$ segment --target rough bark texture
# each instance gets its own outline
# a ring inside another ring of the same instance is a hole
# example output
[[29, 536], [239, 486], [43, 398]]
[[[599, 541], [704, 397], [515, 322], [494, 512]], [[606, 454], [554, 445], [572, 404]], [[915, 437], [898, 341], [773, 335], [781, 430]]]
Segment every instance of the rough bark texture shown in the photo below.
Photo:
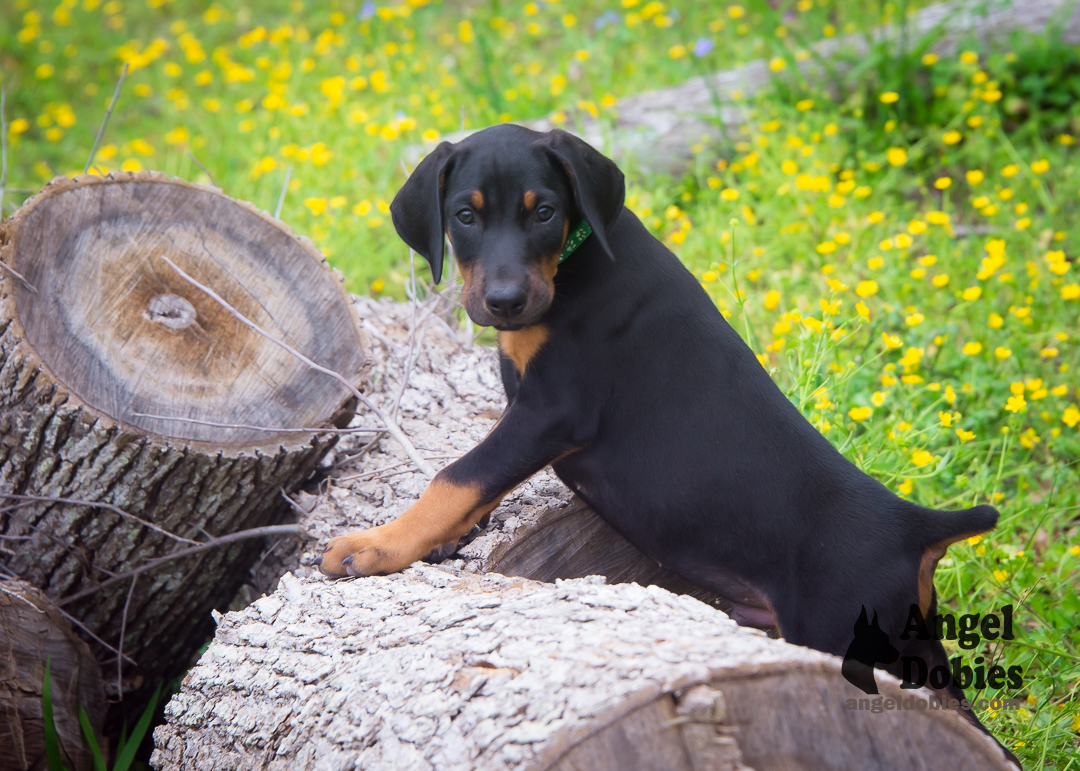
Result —
[[93, 764], [78, 722], [78, 704], [85, 708], [98, 735], [101, 731], [104, 712], [104, 692], [99, 667], [88, 645], [75, 635], [70, 625], [43, 593], [23, 581], [1, 580], [0, 585], [0, 757], [4, 768], [14, 771], [43, 771], [46, 767], [43, 728], [42, 693], [46, 662], [50, 662], [50, 687], [55, 723], [65, 764], [69, 771], [91, 771]]
[[[584, 111], [572, 112], [564, 127], [620, 161], [632, 161], [642, 170], [679, 173], [685, 170], [693, 157], [692, 146], [699, 143], [730, 143], [748, 119], [748, 111], [742, 102], [767, 86], [775, 76], [765, 60], [756, 60], [741, 67], [690, 80], [678, 86], [640, 94], [618, 101], [614, 120], [597, 120]], [[1080, 9], [1069, 0], [961, 0], [929, 6], [913, 16], [907, 38], [913, 44], [940, 26], [941, 32], [931, 48], [944, 56], [954, 54], [959, 44], [970, 40], [974, 46], [986, 48], [1018, 29], [1041, 35], [1052, 20], [1062, 24], [1063, 39], [1070, 44], [1080, 43]], [[821, 62], [828, 60], [833, 71], [842, 74], [867, 51], [867, 39], [861, 34], [823, 40], [811, 46], [815, 56], [802, 62], [791, 62], [795, 71], [809, 80], [828, 81], [829, 71]], [[548, 131], [557, 126], [548, 117], [521, 122], [536, 131]], [[878, 39], [899, 40], [900, 32], [894, 27], [885, 27], [877, 32]], [[459, 141], [473, 131], [464, 131], [445, 136], [439, 141]], [[433, 146], [417, 146], [411, 159], [415, 163]]]
[[[210, 189], [144, 172], [103, 179], [56, 180], [0, 229], [0, 261], [26, 279], [0, 268], [0, 492], [106, 502], [178, 536], [196, 541], [278, 522], [289, 507], [281, 495], [307, 478], [334, 441], [332, 437], [235, 429], [148, 418], [138, 413], [188, 417], [204, 421], [288, 428], [326, 425], [341, 418], [352, 395], [245, 328], [158, 259], [164, 253], [272, 333], [359, 383], [363, 358], [360, 334], [344, 290], [309, 241], [298, 239], [282, 223]], [[136, 661], [123, 688], [147, 690], [184, 669], [212, 631], [211, 608], [225, 608], [260, 553], [260, 540], [237, 543], [164, 564], [136, 579], [94, 590], [101, 580], [188, 546], [107, 510], [76, 505], [0, 499], [0, 534], [30, 538], [0, 557], [0, 569], [41, 589], [96, 636]], [[159, 306], [163, 297], [181, 298], [179, 315]], [[99, 659], [116, 655], [98, 646]]]
[[[319, 769], [379, 771], [549, 769], [553, 771], [719, 771], [723, 769], [1006, 769], [1000, 749], [956, 713], [934, 711], [870, 712], [844, 709], [846, 699], [864, 695], [841, 678], [840, 660], [741, 628], [720, 612], [691, 598], [633, 584], [606, 586], [598, 578], [542, 583], [494, 575], [478, 576], [439, 566], [412, 567], [401, 575], [334, 582], [285, 575], [277, 592], [224, 619], [211, 646], [166, 710], [167, 724], [156, 729], [153, 765], [160, 771]], [[878, 674], [884, 698], [928, 697], [926, 692], [901, 691], [897, 680]]]

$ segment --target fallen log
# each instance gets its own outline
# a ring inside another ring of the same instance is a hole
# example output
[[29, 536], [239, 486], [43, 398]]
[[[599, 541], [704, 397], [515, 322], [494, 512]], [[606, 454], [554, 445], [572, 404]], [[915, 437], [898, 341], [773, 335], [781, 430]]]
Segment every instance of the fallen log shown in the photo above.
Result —
[[704, 603], [654, 587], [604, 585], [598, 578], [542, 583], [494, 575], [478, 576], [443, 567], [419, 566], [397, 575], [334, 582], [285, 575], [277, 592], [223, 619], [212, 644], [166, 709], [167, 723], [156, 730], [152, 764], [159, 771], [326, 769], [480, 771], [519, 769], [562, 771], [705, 771], [794, 768], [841, 769], [951, 768], [955, 771], [1009, 769], [997, 745], [954, 711], [930, 708], [928, 691], [902, 691], [894, 678], [878, 673], [882, 699], [909, 701], [913, 709], [851, 710], [849, 699], [867, 696], [842, 678], [839, 659], [742, 628]]
[[101, 673], [89, 646], [73, 632], [71, 625], [41, 591], [22, 581], [0, 579], [0, 754], [4, 767], [13, 771], [28, 771], [46, 768], [43, 723], [43, 690], [46, 662], [50, 665], [50, 688], [53, 713], [63, 760], [69, 771], [93, 771], [93, 760], [79, 725], [78, 710], [80, 705], [86, 710], [96, 737], [101, 735], [105, 700]]
[[[282, 494], [304, 482], [337, 438], [308, 431], [349, 421], [353, 396], [342, 384], [315, 372], [245, 326], [176, 271], [174, 264], [209, 287], [262, 328], [358, 384], [363, 380], [363, 346], [348, 296], [311, 242], [295, 237], [284, 224], [215, 190], [148, 173], [57, 179], [19, 209], [0, 229], [0, 536], [23, 539], [20, 548], [0, 553], [0, 569], [39, 588], [81, 626], [103, 660], [132, 660], [123, 677], [106, 679], [113, 696], [141, 687], [146, 696], [156, 684], [181, 672], [212, 631], [211, 609], [226, 608], [258, 556], [262, 540], [214, 539], [279, 522], [289, 507]], [[138, 715], [139, 698], [126, 700]]]

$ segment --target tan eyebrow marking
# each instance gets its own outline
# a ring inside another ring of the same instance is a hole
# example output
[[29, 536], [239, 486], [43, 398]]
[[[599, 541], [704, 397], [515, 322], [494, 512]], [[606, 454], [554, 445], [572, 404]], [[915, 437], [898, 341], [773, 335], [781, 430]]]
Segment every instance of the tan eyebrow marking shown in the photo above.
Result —
[[532, 210], [536, 203], [537, 197], [535, 191], [529, 190], [524, 193], [524, 207], [528, 210]]
[[471, 195], [470, 199], [473, 205], [477, 209], [483, 209], [484, 205], [484, 198], [482, 193], [478, 190], [475, 190]]

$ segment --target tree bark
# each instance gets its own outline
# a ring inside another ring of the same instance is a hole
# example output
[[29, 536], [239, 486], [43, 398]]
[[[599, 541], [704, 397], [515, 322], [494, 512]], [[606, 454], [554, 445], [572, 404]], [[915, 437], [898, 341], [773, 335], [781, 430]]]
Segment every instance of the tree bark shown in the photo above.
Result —
[[4, 579], [0, 584], [0, 754], [4, 767], [16, 771], [46, 771], [43, 725], [42, 694], [46, 662], [50, 663], [50, 687], [55, 723], [65, 765], [71, 771], [93, 771], [93, 762], [78, 721], [79, 704], [86, 710], [97, 736], [101, 735], [104, 712], [104, 691], [99, 667], [88, 645], [73, 632], [70, 624], [42, 592], [22, 581]]
[[[285, 575], [277, 592], [224, 619], [211, 646], [166, 710], [167, 723], [156, 730], [153, 764], [157, 771], [347, 769], [414, 771], [542, 771], [706, 771], [795, 768], [850, 769], [944, 768], [979, 771], [1009, 769], [996, 745], [955, 712], [922, 710], [872, 712], [846, 709], [848, 699], [866, 695], [842, 679], [839, 659], [744, 629], [702, 602], [654, 587], [606, 586], [594, 579], [541, 583], [495, 575], [477, 576], [439, 566], [415, 566], [402, 574], [336, 582]], [[902, 691], [894, 678], [878, 673], [883, 699], [928, 699], [928, 692]]]
[[209, 538], [278, 522], [289, 508], [282, 495], [306, 479], [335, 440], [294, 429], [340, 424], [351, 417], [352, 396], [340, 383], [318, 374], [248, 329], [158, 258], [165, 256], [210, 287], [253, 322], [358, 384], [362, 381], [363, 345], [349, 298], [316, 249], [279, 222], [214, 190], [148, 173], [56, 180], [23, 206], [0, 231], [0, 493], [111, 504], [132, 516], [76, 503], [0, 497], [0, 534], [28, 538], [16, 549], [0, 555], [0, 570], [35, 585], [111, 649], [93, 643], [113, 672], [118, 649], [139, 664], [126, 670], [122, 687], [108, 677], [110, 691], [152, 687], [184, 670], [212, 631], [211, 608], [225, 608], [260, 552], [260, 540], [238, 542], [163, 564], [135, 578], [97, 588], [106, 579]]

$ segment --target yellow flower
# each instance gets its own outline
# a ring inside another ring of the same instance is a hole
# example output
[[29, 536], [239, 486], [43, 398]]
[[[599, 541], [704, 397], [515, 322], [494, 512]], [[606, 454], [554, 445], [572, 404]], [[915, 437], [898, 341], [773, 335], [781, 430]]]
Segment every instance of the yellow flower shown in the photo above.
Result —
[[905, 478], [902, 482], [898, 487], [898, 491], [903, 495], [907, 495], [911, 493], [913, 488], [913, 483], [911, 479]]
[[965, 51], [961, 53], [960, 58], [961, 63], [973, 64], [978, 62], [978, 53], [971, 51]]
[[859, 300], [855, 307], [858, 315], [866, 321], [869, 321], [869, 310], [865, 303]]
[[887, 333], [882, 333], [882, 338], [887, 350], [903, 347], [903, 341], [898, 336], [890, 335]]
[[806, 99], [796, 102], [796, 108], [799, 112], [810, 110], [814, 106], [814, 101], [810, 99]]
[[962, 138], [962, 134], [956, 130], [952, 130], [945, 133], [942, 138], [943, 142], [949, 145], [954, 145], [959, 143]]
[[1031, 224], [1031, 218], [1024, 217], [1016, 222], [1015, 225], [1016, 229], [1021, 230], [1028, 228]]
[[1010, 392], [1014, 395], [1023, 395], [1025, 388], [1024, 383], [1020, 382], [1014, 382], [1010, 384]]
[[[843, 291], [849, 288], [847, 285], [836, 279], [832, 278], [827, 278], [826, 283], [833, 291], [838, 292]], [[827, 271], [823, 269], [822, 273], [828, 273], [833, 271]]]
[[891, 166], [897, 167], [903, 165], [908, 159], [907, 151], [903, 148], [894, 147], [888, 149], [886, 157]]
[[371, 289], [375, 292], [381, 292], [384, 290], [385, 286], [384, 282], [381, 280], [375, 280], [371, 285]]
[[780, 299], [780, 294], [777, 290], [772, 290], [767, 293], [764, 303], [766, 309], [771, 311], [776, 308]]
[[996, 329], [1000, 328], [1004, 324], [1004, 320], [1002, 316], [996, 313], [991, 313], [988, 318], [988, 324], [992, 329]]
[[895, 103], [899, 98], [898, 93], [894, 92], [885, 92], [880, 95], [879, 99], [882, 103], [889, 104]]
[[925, 320], [924, 314], [916, 312], [907, 316], [905, 319], [905, 323], [909, 326], [915, 326], [921, 323]]
[[964, 354], [971, 356], [977, 355], [982, 351], [983, 347], [981, 343], [976, 341], [970, 341], [964, 345], [962, 349]]
[[879, 291], [879, 287], [876, 281], [870, 280], [865, 280], [860, 282], [856, 287], [856, 293], [861, 297], [868, 297], [874, 295]]
[[1042, 174], [1049, 170], [1050, 166], [1049, 162], [1045, 159], [1041, 159], [1030, 164], [1030, 168], [1033, 173], [1038, 174]]
[[1072, 300], [1080, 298], [1080, 284], [1071, 284], [1061, 287], [1061, 295], [1064, 300]]
[[1040, 350], [1040, 356], [1044, 358], [1051, 358], [1055, 357], [1059, 354], [1059, 350], [1054, 347], [1045, 347]]
[[327, 204], [327, 200], [323, 198], [318, 198], [312, 197], [304, 200], [305, 205], [315, 216], [319, 216], [325, 211]]
[[997, 569], [993, 571], [993, 575], [996, 580], [1000, 582], [1004, 582], [1008, 577], [1009, 573], [1004, 570]]
[[950, 177], [941, 177], [934, 181], [935, 188], [942, 190], [948, 189], [951, 185], [952, 181]]
[[737, 190], [730, 188], [726, 188], [721, 191], [720, 196], [726, 201], [733, 201], [739, 198], [739, 193]]
[[970, 185], [975, 185], [980, 183], [984, 180], [985, 176], [983, 172], [979, 170], [971, 170], [965, 173], [965, 177]]
[[780, 57], [775, 57], [769, 60], [769, 66], [770, 70], [777, 72], [781, 71], [785, 69], [787, 65], [786, 61]]
[[897, 247], [902, 249], [910, 247], [914, 241], [907, 233], [901, 233], [896, 236], [894, 240]]
[[141, 162], [133, 158], [128, 158], [121, 165], [121, 169], [126, 172], [136, 172], [143, 169]]
[[819, 302], [820, 307], [823, 313], [827, 315], [834, 315], [839, 312], [841, 305], [841, 301], [837, 300], [831, 302], [822, 298]]
[[928, 53], [923, 55], [921, 60], [923, 64], [927, 66], [931, 66], [937, 62], [939, 58], [937, 54], [933, 53]]
[[1051, 389], [1052, 394], [1057, 397], [1065, 396], [1068, 391], [1068, 387], [1064, 385], [1058, 385]]
[[[1074, 545], [1069, 549], [1069, 553], [1073, 556], [1080, 556], [1080, 545]], [[1076, 726], [1076, 722], [1074, 719], [1074, 730], [1080, 731], [1080, 726]]]
[[931, 463], [935, 460], [934, 456], [927, 450], [918, 450], [912, 454], [911, 459], [912, 463], [918, 467], [923, 467]]
[[1018, 396], [1014, 395], [1007, 398], [1005, 409], [1016, 414], [1018, 412], [1026, 406], [1026, 401], [1023, 396]]
[[934, 286], [938, 288], [942, 288], [946, 286], [949, 282], [950, 278], [947, 274], [938, 274], [933, 277], [931, 281]]
[[981, 297], [982, 291], [981, 287], [977, 286], [971, 286], [964, 289], [962, 293], [962, 299], [966, 301], [973, 301], [978, 299]]
[[887, 393], [879, 391], [875, 391], [871, 398], [871, 402], [876, 406], [881, 406], [885, 402], [887, 397]]
[[939, 211], [931, 211], [926, 213], [926, 220], [931, 224], [943, 226], [948, 224], [949, 220], [949, 216], [947, 213]]
[[938, 414], [940, 422], [943, 427], [952, 427], [953, 419], [953, 413], [946, 411], [939, 411]]
[[975, 438], [975, 433], [959, 428], [955, 429], [956, 434], [959, 438], [961, 443], [965, 443]]
[[1012, 350], [1003, 346], [998, 346], [994, 352], [995, 357], [1001, 360], [1009, 358], [1012, 354]]
[[947, 385], [945, 389], [944, 396], [945, 400], [951, 405], [955, 403], [956, 399], [956, 395], [954, 390], [951, 385]]
[[1070, 428], [1075, 427], [1080, 421], [1080, 411], [1074, 406], [1069, 406], [1064, 411], [1062, 418], [1062, 422], [1066, 424]]
[[822, 328], [822, 322], [812, 317], [803, 318], [802, 322], [804, 325], [811, 329], [815, 332], [820, 332]]
[[832, 241], [827, 241], [817, 245], [816, 251], [821, 254], [829, 254], [836, 251], [837, 245]]
[[872, 413], [872, 408], [865, 406], [853, 408], [847, 413], [851, 418], [857, 422], [860, 422], [870, 417]]

